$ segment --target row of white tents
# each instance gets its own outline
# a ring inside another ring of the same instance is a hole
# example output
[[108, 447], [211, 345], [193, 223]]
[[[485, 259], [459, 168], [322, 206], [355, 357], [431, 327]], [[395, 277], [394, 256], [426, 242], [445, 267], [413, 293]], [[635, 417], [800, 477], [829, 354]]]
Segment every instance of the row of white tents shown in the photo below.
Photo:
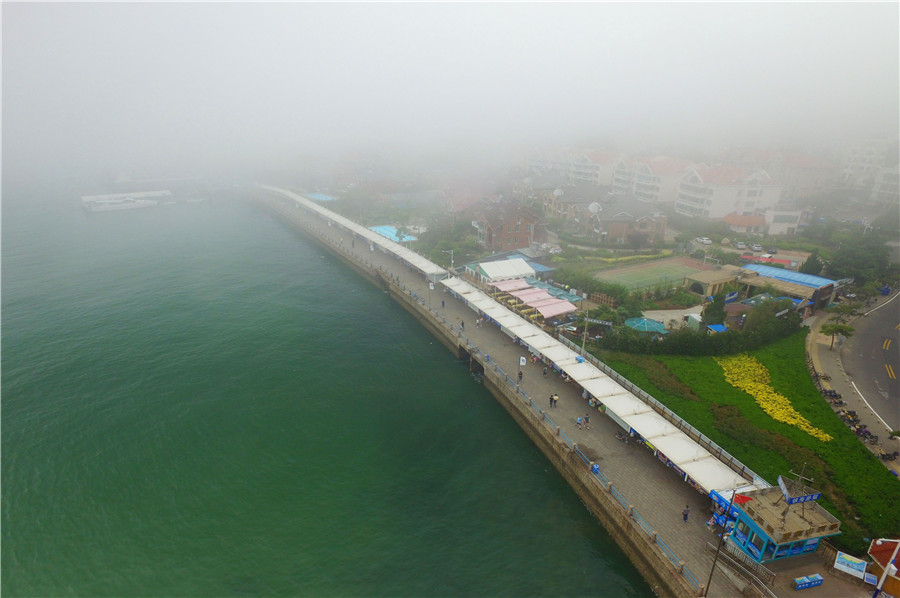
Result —
[[449, 272], [409, 249], [343, 217], [298, 194], [275, 187], [260, 185], [264, 189], [288, 198], [305, 208], [341, 226], [367, 241], [418, 269], [430, 280], [438, 280], [478, 314], [487, 316], [499, 324], [501, 330], [512, 338], [516, 338], [533, 353], [552, 363], [596, 399], [605, 405], [607, 414], [627, 431], [636, 433], [665, 456], [669, 462], [683, 472], [697, 486], [706, 491], [748, 491], [770, 486], [762, 480], [748, 481], [738, 474], [657, 412], [648, 404], [627, 390], [595, 366], [543, 330], [502, 305], [476, 287], [459, 278], [450, 276]]

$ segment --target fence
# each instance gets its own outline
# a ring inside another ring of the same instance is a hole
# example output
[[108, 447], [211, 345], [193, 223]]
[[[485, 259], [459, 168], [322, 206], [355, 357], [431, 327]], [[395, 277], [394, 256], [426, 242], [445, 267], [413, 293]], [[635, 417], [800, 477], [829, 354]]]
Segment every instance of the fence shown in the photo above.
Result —
[[[768, 588], [768, 584], [771, 584], [776, 575], [759, 563], [742, 558], [747, 556], [732, 547], [727, 543], [721, 545], [727, 549], [724, 552], [708, 542], [706, 548], [707, 552], [719, 552], [719, 558], [724, 562], [731, 566], [733, 570], [761, 592], [765, 596], [769, 598], [777, 598], [775, 594]], [[749, 571], [747, 566], [754, 571], [754, 572]]]
[[[706, 450], [741, 476], [765, 487], [771, 486], [770, 484], [698, 430], [653, 397], [616, 372], [591, 354], [587, 353], [583, 357], [590, 362], [621, 386], [646, 403], [655, 411], [670, 423], [677, 427]], [[558, 340], [573, 350], [580, 352], [580, 347], [561, 335]]]
[[[609, 493], [627, 514], [629, 519], [641, 530], [669, 561], [677, 572], [682, 574], [689, 584], [699, 595], [702, 588], [701, 584], [689, 569], [609, 480], [568, 435], [554, 421], [519, 385], [517, 379], [509, 375], [487, 354], [483, 354], [484, 363], [498, 375], [532, 412], [534, 416], [550, 428], [551, 433], [562, 440], [584, 464], [591, 477], [599, 486], [598, 491], [602, 489]], [[464, 328], [448, 321], [441, 313], [431, 306], [424, 296], [402, 284], [384, 268], [370, 263], [351, 249], [321, 235], [317, 234], [320, 239], [328, 242], [335, 250], [344, 253], [365, 265], [372, 273], [378, 272], [389, 277], [386, 281], [397, 290], [406, 295], [416, 304], [418, 309], [427, 311], [433, 322], [439, 323], [453, 336], [458, 338], [473, 355], [479, 355], [483, 352], [464, 335]]]

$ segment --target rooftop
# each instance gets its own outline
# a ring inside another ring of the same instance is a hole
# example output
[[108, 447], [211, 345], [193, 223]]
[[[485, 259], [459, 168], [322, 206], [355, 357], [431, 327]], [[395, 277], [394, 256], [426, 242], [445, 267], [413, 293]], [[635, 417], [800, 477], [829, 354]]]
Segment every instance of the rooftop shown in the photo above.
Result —
[[742, 494], [753, 499], [739, 507], [746, 513], [775, 541], [779, 543], [837, 534], [840, 529], [840, 522], [817, 503], [813, 501], [788, 505], [780, 488], [775, 486]]

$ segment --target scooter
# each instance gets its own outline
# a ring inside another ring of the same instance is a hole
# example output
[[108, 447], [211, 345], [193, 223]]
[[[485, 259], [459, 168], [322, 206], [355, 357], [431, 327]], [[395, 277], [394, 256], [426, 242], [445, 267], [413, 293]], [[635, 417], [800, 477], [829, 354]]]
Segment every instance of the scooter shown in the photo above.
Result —
[[629, 435], [620, 430], [617, 431], [616, 432], [616, 438], [620, 441], [626, 444], [630, 443], [629, 442]]
[[879, 456], [880, 459], [886, 461], [894, 461], [899, 455], [900, 457], [900, 452], [895, 451], [892, 453], [881, 453]]

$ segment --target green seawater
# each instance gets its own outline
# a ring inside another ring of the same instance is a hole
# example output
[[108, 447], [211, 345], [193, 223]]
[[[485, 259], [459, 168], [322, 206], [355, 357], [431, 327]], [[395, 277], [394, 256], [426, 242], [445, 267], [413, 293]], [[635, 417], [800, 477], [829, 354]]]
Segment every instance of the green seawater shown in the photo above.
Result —
[[240, 198], [112, 213], [83, 214], [75, 197], [49, 191], [4, 189], [2, 233], [2, 596], [648, 596], [652, 591], [568, 486], [499, 405], [453, 356], [392, 300], [300, 234]]

